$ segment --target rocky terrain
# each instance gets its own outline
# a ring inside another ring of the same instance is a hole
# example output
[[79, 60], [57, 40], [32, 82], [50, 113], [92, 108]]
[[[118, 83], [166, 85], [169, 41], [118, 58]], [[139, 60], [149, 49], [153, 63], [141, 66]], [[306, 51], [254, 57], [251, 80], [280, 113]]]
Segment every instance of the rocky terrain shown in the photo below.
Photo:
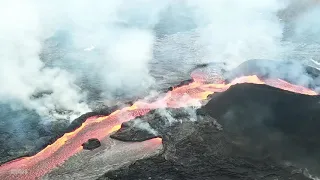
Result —
[[[319, 144], [318, 139], [320, 134], [317, 130], [319, 126], [320, 108], [318, 96], [309, 96], [289, 92], [263, 85], [243, 84], [237, 84], [226, 91], [215, 95], [204, 107], [193, 110], [196, 114], [196, 120], [190, 121], [195, 116], [190, 109], [167, 109], [155, 110], [144, 116], [123, 124], [122, 128], [111, 137], [119, 140], [130, 141], [141, 141], [155, 137], [162, 137], [164, 148], [161, 154], [143, 160], [139, 160], [128, 166], [107, 173], [98, 179], [211, 179], [220, 179], [224, 180], [237, 179], [257, 179], [266, 180], [281, 179], [304, 180], [311, 179], [310, 174], [319, 174]], [[170, 117], [163, 112], [168, 112], [176, 121], [170, 123]], [[147, 128], [141, 128], [142, 121], [148, 124]]]

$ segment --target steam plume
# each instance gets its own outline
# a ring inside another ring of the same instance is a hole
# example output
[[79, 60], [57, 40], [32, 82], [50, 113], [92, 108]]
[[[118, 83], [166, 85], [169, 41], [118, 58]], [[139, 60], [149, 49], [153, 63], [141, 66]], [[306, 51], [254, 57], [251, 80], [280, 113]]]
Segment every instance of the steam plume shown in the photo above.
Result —
[[[67, 2], [60, 0], [49, 2], [45, 2], [37, 0], [9, 1], [0, 1], [0, 43], [1, 47], [0, 52], [1, 63], [0, 68], [0, 101], [16, 107], [28, 108], [34, 110], [43, 117], [71, 119], [81, 113], [90, 111], [91, 101], [116, 99], [120, 96], [135, 96], [141, 93], [148, 92], [149, 88], [175, 78], [180, 74], [186, 73], [192, 65], [203, 62], [226, 62], [229, 70], [246, 60], [254, 58], [269, 59], [292, 59], [298, 61], [317, 60], [319, 35], [317, 27], [318, 23], [319, 6], [316, 1], [308, 0], [301, 1], [289, 0], [245, 0], [241, 1], [233, 0], [202, 0], [156, 1], [134, 0], [130, 1], [116, 0], [105, 1], [73, 0]], [[292, 11], [296, 13], [278, 13]], [[306, 5], [302, 9], [300, 5]]]

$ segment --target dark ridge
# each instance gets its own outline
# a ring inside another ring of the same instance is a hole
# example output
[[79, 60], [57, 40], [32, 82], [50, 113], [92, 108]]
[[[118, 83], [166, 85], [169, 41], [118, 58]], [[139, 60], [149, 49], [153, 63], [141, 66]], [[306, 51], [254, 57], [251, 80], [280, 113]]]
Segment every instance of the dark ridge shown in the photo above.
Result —
[[164, 180], [168, 179], [175, 180], [209, 180], [213, 179], [226, 180], [272, 180], [276, 179], [289, 180], [311, 180], [303, 175], [304, 170], [297, 166], [286, 163], [273, 156], [272, 152], [268, 152], [267, 148], [259, 151], [264, 153], [252, 155], [251, 151], [247, 151], [256, 148], [255, 146], [248, 144], [242, 144], [238, 141], [242, 140], [244, 143], [251, 138], [231, 134], [219, 129], [213, 119], [208, 117], [194, 122], [188, 121], [171, 126], [162, 137], [163, 141], [164, 149], [162, 153], [153, 157], [139, 160], [132, 164], [122, 168], [108, 172], [99, 178], [99, 180], [153, 179], [156, 180]]
[[[117, 171], [108, 172], [97, 180], [120, 180], [135, 179], [172, 180], [210, 180], [214, 179], [221, 180], [272, 180], [280, 178], [283, 180], [312, 180], [303, 175], [303, 170], [296, 170], [295, 167], [289, 167], [273, 166], [267, 163], [263, 164], [262, 163], [258, 164], [256, 162], [247, 160], [238, 160], [238, 165], [233, 166], [229, 165], [235, 162], [232, 158], [217, 162], [209, 162], [217, 159], [211, 158], [203, 159], [201, 163], [196, 159], [199, 157], [194, 157], [193, 164], [185, 165], [180, 156], [178, 160], [168, 160], [162, 156], [156, 156], [143, 160], [139, 160], [128, 167], [123, 168]], [[258, 165], [255, 168], [253, 164]], [[245, 167], [238, 167], [242, 165]], [[247, 171], [244, 169], [251, 169]], [[252, 174], [259, 174], [257, 175], [250, 175]]]
[[[320, 112], [319, 96], [309, 96], [286, 91], [265, 85], [249, 84], [238, 84], [230, 87], [227, 91], [218, 93], [204, 106], [196, 111], [196, 121], [187, 120], [195, 115], [187, 115], [188, 110], [181, 109], [162, 109], [160, 113], [155, 110], [128, 123], [124, 124], [119, 139], [129, 140], [135, 137], [134, 141], [143, 136], [146, 130], [132, 125], [134, 121], [145, 121], [154, 129], [163, 140], [164, 149], [162, 154], [149, 158], [140, 160], [128, 166], [107, 173], [98, 179], [186, 179], [214, 179], [267, 180], [280, 179], [303, 180], [310, 179], [303, 175], [307, 172], [305, 168], [316, 175], [320, 175], [320, 144], [319, 140]], [[167, 111], [176, 119], [176, 123], [166, 124], [167, 117], [163, 111]], [[149, 133], [144, 139], [152, 138]]]
[[[320, 125], [320, 121], [315, 121], [316, 117], [320, 117], [320, 96], [312, 96], [286, 91], [266, 85], [243, 83], [245, 84], [238, 84], [230, 87], [229, 89], [222, 93], [218, 93], [212, 97], [212, 99], [202, 108], [205, 110], [213, 117], [219, 119], [223, 119], [228, 112], [235, 111], [232, 113], [241, 113], [237, 115], [243, 115], [245, 119], [254, 119], [248, 117], [258, 113], [261, 119], [261, 122], [265, 123], [269, 126], [273, 126], [277, 128], [281, 128], [281, 130], [290, 133], [300, 133], [307, 136], [313, 135], [318, 136], [317, 125]], [[301, 127], [308, 127], [305, 129], [301, 129]], [[261, 109], [266, 111], [257, 111]], [[224, 124], [224, 120], [220, 123]], [[286, 125], [291, 124], [290, 127]]]
[[[319, 129], [320, 125], [320, 96], [311, 96], [285, 91], [265, 85], [251, 84], [238, 84], [229, 88], [226, 92], [215, 94], [212, 99], [201, 109], [214, 118], [221, 124], [225, 131], [235, 134], [241, 134], [242, 136], [251, 137], [250, 143], [261, 146], [261, 140], [275, 149], [272, 150], [275, 156], [278, 156], [284, 159], [293, 159], [298, 163], [304, 163], [319, 170], [320, 166], [320, 141], [319, 143], [320, 133]], [[278, 137], [274, 140], [272, 136]], [[251, 152], [255, 153], [256, 149]]]

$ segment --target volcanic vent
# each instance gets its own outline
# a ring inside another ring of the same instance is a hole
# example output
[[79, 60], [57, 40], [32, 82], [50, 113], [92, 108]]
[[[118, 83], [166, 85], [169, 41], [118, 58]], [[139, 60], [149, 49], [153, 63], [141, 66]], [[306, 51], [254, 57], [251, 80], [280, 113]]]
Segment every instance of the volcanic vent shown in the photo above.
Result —
[[[319, 152], [318, 134], [319, 98], [316, 92], [305, 87], [294, 85], [284, 80], [273, 77], [248, 74], [231, 79], [226, 82], [222, 82], [223, 78], [214, 78], [214, 83], [198, 75], [194, 80], [171, 89], [165, 94], [152, 102], [138, 101], [131, 106], [114, 111], [109, 115], [100, 117], [94, 116], [89, 118], [73, 131], [65, 134], [38, 153], [33, 156], [18, 159], [4, 164], [0, 166], [0, 179], [36, 179], [44, 176], [50, 179], [84, 179], [80, 169], [73, 173], [68, 170], [68, 164], [83, 164], [87, 169], [89, 161], [71, 160], [78, 155], [83, 155], [82, 144], [92, 137], [101, 140], [111, 137], [122, 141], [143, 141], [143, 147], [133, 146], [141, 152], [148, 151], [155, 151], [163, 144], [164, 148], [161, 153], [155, 156], [139, 160], [132, 164], [126, 164], [118, 170], [103, 169], [110, 171], [98, 179], [308, 179], [304, 168], [308, 168], [314, 172], [318, 172]], [[104, 174], [99, 171], [92, 174], [90, 179]], [[92, 151], [98, 154], [100, 147]], [[106, 146], [102, 141], [101, 148]]]

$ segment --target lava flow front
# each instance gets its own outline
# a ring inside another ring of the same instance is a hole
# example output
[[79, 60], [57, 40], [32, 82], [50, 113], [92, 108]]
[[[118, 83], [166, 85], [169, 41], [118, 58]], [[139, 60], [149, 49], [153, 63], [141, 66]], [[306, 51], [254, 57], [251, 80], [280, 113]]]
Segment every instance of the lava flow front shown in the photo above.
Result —
[[[139, 101], [130, 106], [114, 112], [108, 116], [102, 117], [92, 117], [87, 119], [79, 128], [72, 132], [66, 134], [44, 149], [35, 155], [30, 157], [21, 158], [4, 164], [0, 166], [0, 179], [4, 180], [25, 179], [36, 179], [41, 177], [55, 168], [61, 165], [66, 160], [78, 152], [82, 150], [81, 144], [91, 138], [95, 138], [102, 139], [120, 128], [121, 123], [135, 118], [135, 117], [143, 115], [153, 109], [168, 107], [175, 108], [189, 106], [201, 106], [201, 100], [206, 99], [208, 95], [218, 92], [224, 91], [232, 85], [239, 83], [246, 83], [265, 84], [289, 91], [309, 95], [317, 95], [317, 93], [309, 89], [300, 86], [294, 85], [279, 79], [267, 80], [263, 81], [256, 76], [245, 76], [236, 79], [228, 84], [223, 83], [215, 84], [207, 83], [198, 79], [191, 83], [174, 89], [155, 101], [150, 103], [142, 101]], [[157, 145], [161, 144], [161, 139], [155, 139], [149, 142]]]

